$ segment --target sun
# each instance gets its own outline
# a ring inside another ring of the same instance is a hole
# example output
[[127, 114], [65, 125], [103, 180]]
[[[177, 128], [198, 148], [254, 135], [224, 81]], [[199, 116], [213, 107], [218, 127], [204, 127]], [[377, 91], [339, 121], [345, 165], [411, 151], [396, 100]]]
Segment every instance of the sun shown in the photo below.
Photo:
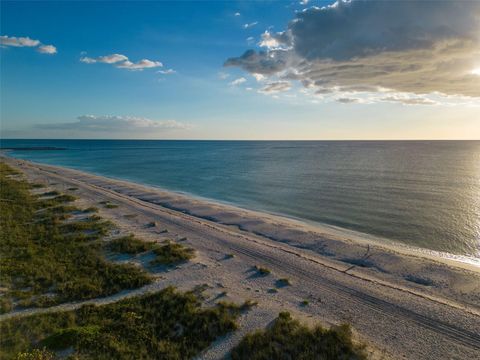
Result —
[[471, 74], [475, 75], [480, 76], [480, 67], [478, 68], [476, 68], [471, 71]]

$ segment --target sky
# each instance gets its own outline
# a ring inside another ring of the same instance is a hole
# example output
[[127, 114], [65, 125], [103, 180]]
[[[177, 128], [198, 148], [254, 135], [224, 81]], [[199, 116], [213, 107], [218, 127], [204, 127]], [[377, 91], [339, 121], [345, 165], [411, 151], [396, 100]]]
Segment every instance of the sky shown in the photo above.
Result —
[[2, 1], [0, 19], [0, 134], [2, 138], [155, 139], [246, 139], [272, 140], [399, 139], [480, 139], [480, 1], [338, 1], [302, 0], [296, 1], [268, 1], [86, 2], [66, 1], [50, 2]]

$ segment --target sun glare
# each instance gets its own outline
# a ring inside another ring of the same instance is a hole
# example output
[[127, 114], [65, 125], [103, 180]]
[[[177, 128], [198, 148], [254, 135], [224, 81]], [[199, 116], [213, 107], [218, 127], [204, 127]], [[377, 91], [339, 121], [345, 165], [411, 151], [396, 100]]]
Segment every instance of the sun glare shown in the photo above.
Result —
[[472, 74], [475, 75], [480, 76], [480, 67], [478, 68], [476, 68], [471, 71]]

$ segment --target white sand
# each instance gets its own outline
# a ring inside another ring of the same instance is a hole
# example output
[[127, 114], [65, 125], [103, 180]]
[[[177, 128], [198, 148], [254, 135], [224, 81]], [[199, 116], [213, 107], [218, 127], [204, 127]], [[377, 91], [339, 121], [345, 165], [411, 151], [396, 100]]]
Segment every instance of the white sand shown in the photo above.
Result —
[[[358, 337], [369, 343], [374, 358], [449, 359], [475, 359], [480, 355], [480, 272], [477, 267], [400, 247], [363, 241], [340, 232], [273, 215], [250, 211], [136, 184], [97, 176], [73, 170], [7, 158], [6, 161], [24, 171], [29, 180], [46, 184], [51, 188], [63, 191], [72, 186], [80, 188], [74, 194], [80, 197], [79, 206], [99, 206], [103, 217], [113, 220], [122, 232], [132, 232], [143, 238], [156, 241], [168, 238], [180, 241], [196, 249], [197, 255], [193, 261], [173, 271], [158, 273], [158, 280], [153, 284], [136, 291], [89, 302], [102, 303], [114, 301], [120, 298], [158, 289], [170, 284], [186, 290], [201, 284], [208, 284], [209, 304], [221, 299], [240, 302], [249, 298], [258, 301], [259, 305], [240, 319], [240, 330], [218, 341], [201, 356], [206, 359], [223, 358], [247, 331], [267, 326], [283, 310], [288, 310], [304, 320], [326, 324], [351, 323]], [[74, 308], [82, 304], [66, 304], [50, 309], [39, 309], [3, 315], [0, 319], [31, 313]], [[289, 278], [293, 284], [271, 293], [277, 280], [283, 277]], [[256, 264], [269, 268], [273, 273], [263, 277], [251, 269]], [[104, 199], [119, 205], [117, 209], [105, 209], [96, 204]], [[144, 225], [154, 220], [158, 225], [152, 229]], [[301, 306], [303, 299], [309, 299], [309, 305]], [[227, 259], [225, 254], [235, 254], [235, 258]], [[125, 218], [126, 214], [138, 214], [132, 218]], [[227, 296], [220, 296], [226, 290]]]

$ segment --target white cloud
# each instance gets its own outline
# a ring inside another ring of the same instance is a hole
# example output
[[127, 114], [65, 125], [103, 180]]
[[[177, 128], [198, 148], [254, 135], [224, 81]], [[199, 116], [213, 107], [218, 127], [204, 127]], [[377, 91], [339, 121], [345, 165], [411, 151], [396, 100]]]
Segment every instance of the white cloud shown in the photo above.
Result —
[[35, 47], [41, 44], [39, 40], [35, 40], [28, 37], [18, 37], [0, 36], [0, 45], [2, 46], [23, 47]]
[[264, 51], [247, 50], [243, 55], [225, 60], [225, 66], [237, 66], [248, 72], [268, 76], [273, 82], [295, 73], [296, 79], [309, 88], [317, 88], [322, 91], [351, 92], [375, 91], [381, 89], [404, 93], [423, 94], [440, 93], [446, 95], [480, 97], [480, 79], [471, 70], [478, 68], [480, 56], [480, 1], [463, 2], [451, 1], [434, 2], [417, 0], [403, 1], [373, 1], [353, 0], [349, 1], [339, 1], [333, 5], [321, 8], [312, 7], [299, 12], [284, 31], [276, 34], [265, 32], [259, 45], [265, 47]]
[[51, 45], [42, 45], [37, 48], [38, 53], [39, 52], [45, 54], [56, 54], [57, 52], [57, 50], [55, 46]]
[[248, 23], [247, 23], [243, 25], [244, 29], [248, 29], [253, 27], [258, 24], [258, 21], [254, 21], [256, 22]]
[[292, 86], [290, 82], [286, 81], [275, 81], [277, 82], [272, 82], [267, 84], [262, 88], [258, 91], [261, 93], [266, 94], [274, 94], [280, 92], [288, 91]]
[[302, 5], [307, 5], [308, 4], [310, 0], [301, 0], [300, 3]]
[[135, 63], [127, 60], [116, 65], [116, 67], [121, 68], [123, 68], [131, 70], [138, 70], [140, 71], [144, 69], [149, 68], [162, 67], [163, 65], [161, 62], [157, 61], [152, 61], [147, 59], [143, 59]]
[[161, 67], [164, 65], [158, 61], [154, 61], [146, 59], [143, 59], [135, 63], [130, 61], [126, 55], [120, 54], [109, 54], [111, 55], [100, 56], [96, 58], [86, 57], [80, 58], [80, 61], [87, 64], [100, 63], [112, 64], [118, 68], [122, 68], [132, 70], [140, 71], [147, 68], [152, 68]]
[[237, 12], [233, 15], [237, 17], [242, 15], [240, 13], [240, 12]]
[[102, 56], [98, 57], [97, 61], [100, 62], [109, 64], [113, 64], [119, 62], [127, 61], [128, 59], [128, 57], [124, 55], [120, 54], [112, 54], [110, 55]]
[[265, 80], [267, 78], [264, 75], [255, 73], [250, 74], [255, 78], [257, 82], [260, 82]]
[[425, 97], [412, 97], [405, 95], [389, 95], [391, 96], [387, 96], [380, 99], [381, 101], [399, 103], [406, 105], [434, 105], [438, 104], [438, 102]]
[[89, 57], [81, 57], [80, 59], [80, 63], [81, 62], [89, 64], [95, 63], [98, 61], [94, 59]]
[[98, 58], [83, 57], [79, 60], [82, 62], [90, 64], [100, 62], [100, 63], [113, 64], [120, 62], [128, 61], [128, 57], [124, 55], [120, 54], [109, 54], [111, 55], [102, 56], [96, 57]]
[[261, 40], [258, 45], [261, 47], [274, 48], [278, 48], [280, 44], [279, 43], [268, 31], [266, 31], [262, 34], [261, 39]]
[[169, 69], [165, 70], [160, 70], [156, 72], [162, 74], [166, 75], [175, 74], [176, 72], [176, 71], [172, 69]]
[[231, 82], [230, 83], [231, 86], [236, 86], [246, 82], [247, 80], [243, 77], [235, 79]]
[[35, 40], [28, 37], [10, 37], [5, 35], [0, 37], [0, 47], [35, 47], [39, 53], [46, 54], [57, 54], [57, 48], [52, 45], [46, 45], [42, 44], [39, 40]]
[[273, 33], [267, 30], [261, 35], [261, 41], [257, 44], [261, 47], [265, 47], [270, 50], [279, 49], [287, 49], [291, 48], [292, 41], [290, 32], [286, 31], [282, 32]]
[[77, 121], [68, 123], [46, 124], [37, 125], [37, 128], [49, 130], [67, 130], [75, 132], [81, 131], [117, 133], [126, 131], [136, 133], [146, 133], [150, 131], [168, 130], [175, 129], [188, 129], [189, 125], [173, 120], [153, 120], [141, 117], [104, 115], [103, 116], [89, 115], [84, 115], [77, 117]]

